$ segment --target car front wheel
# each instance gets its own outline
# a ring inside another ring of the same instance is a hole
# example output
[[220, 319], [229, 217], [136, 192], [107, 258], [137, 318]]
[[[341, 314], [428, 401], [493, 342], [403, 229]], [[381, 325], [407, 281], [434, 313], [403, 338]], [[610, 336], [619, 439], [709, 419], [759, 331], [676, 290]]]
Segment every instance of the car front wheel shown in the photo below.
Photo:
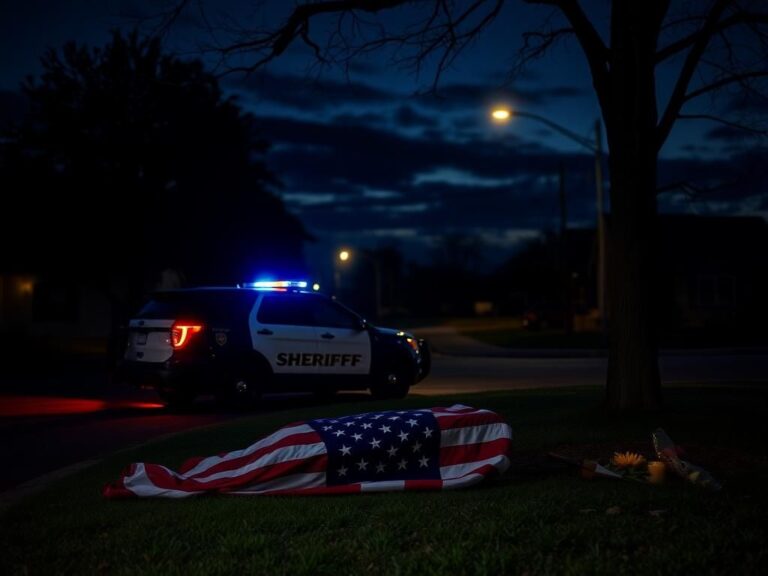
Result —
[[406, 397], [414, 378], [410, 371], [400, 368], [385, 370], [385, 371], [377, 377], [375, 382], [370, 389], [371, 393], [375, 399], [401, 399]]

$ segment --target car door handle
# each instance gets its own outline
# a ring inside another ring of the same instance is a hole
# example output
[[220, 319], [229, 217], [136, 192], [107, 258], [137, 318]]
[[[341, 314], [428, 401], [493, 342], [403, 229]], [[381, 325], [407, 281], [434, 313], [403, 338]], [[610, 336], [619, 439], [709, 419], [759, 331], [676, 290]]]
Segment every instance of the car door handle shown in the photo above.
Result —
[[257, 334], [262, 335], [272, 335], [273, 333], [274, 332], [268, 329], [262, 329], [258, 331]]
[[334, 334], [326, 332], [320, 336], [325, 339], [332, 339], [335, 337]]

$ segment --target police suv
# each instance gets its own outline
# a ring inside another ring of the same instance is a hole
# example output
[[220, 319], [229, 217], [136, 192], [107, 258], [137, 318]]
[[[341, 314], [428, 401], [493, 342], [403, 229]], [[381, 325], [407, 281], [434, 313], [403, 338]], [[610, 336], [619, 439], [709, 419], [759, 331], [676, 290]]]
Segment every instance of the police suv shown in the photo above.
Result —
[[406, 332], [374, 326], [332, 298], [307, 289], [306, 281], [255, 282], [244, 287], [179, 289], [154, 293], [129, 325], [128, 341], [121, 372], [127, 380], [137, 385], [154, 387], [168, 404], [181, 405], [191, 402], [198, 394], [213, 393], [222, 398], [252, 400], [264, 392], [310, 391], [320, 396], [330, 396], [340, 389], [357, 390], [369, 389], [376, 398], [401, 398], [407, 395], [410, 386], [425, 378], [430, 371], [430, 353], [427, 343]]

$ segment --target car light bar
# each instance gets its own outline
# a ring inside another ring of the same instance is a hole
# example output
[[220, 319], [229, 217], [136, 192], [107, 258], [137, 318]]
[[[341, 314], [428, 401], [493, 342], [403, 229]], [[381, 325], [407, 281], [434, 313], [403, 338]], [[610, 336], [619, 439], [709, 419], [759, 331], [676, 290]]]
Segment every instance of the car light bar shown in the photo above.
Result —
[[244, 284], [243, 286], [249, 288], [264, 288], [268, 289], [283, 288], [305, 288], [309, 285], [307, 281], [280, 280], [282, 281], [258, 281]]

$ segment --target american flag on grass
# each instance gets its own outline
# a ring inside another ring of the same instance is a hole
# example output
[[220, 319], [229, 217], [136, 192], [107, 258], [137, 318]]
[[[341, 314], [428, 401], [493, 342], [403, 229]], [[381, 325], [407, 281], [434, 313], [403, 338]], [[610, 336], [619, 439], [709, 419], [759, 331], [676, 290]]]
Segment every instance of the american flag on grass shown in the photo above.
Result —
[[177, 473], [158, 464], [133, 463], [116, 482], [105, 487], [104, 496], [108, 498], [137, 497], [181, 498], [208, 493], [221, 493], [247, 495], [286, 494], [329, 494], [413, 490], [437, 490], [470, 486], [493, 474], [502, 473], [508, 468], [512, 434], [510, 426], [495, 412], [460, 405], [444, 408], [373, 412], [334, 418], [324, 418], [288, 425], [244, 449], [210, 457], [188, 460]]

